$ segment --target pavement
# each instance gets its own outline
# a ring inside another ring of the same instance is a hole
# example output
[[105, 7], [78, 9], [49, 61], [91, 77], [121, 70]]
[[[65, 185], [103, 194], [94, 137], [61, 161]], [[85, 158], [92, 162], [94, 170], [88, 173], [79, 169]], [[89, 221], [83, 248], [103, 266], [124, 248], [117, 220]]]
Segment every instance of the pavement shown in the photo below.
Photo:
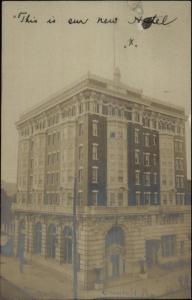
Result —
[[[109, 298], [118, 299], [122, 298], [139, 299], [143, 298], [147, 299], [152, 298], [152, 299], [156, 298], [160, 299], [161, 295], [170, 294], [186, 288], [186, 279], [188, 275], [188, 286], [190, 283], [190, 266], [186, 266], [177, 268], [172, 271], [163, 270], [155, 268], [149, 273], [148, 278], [142, 279], [138, 277], [127, 276], [126, 278], [120, 278], [107, 285], [103, 291], [93, 290], [86, 291], [79, 288], [78, 295], [78, 299], [102, 299]], [[68, 299], [72, 299], [72, 289], [71, 280], [60, 275], [47, 269], [35, 264], [26, 264], [24, 267], [24, 273], [20, 273], [18, 260], [14, 257], [10, 257], [0, 256], [1, 268], [1, 276], [3, 280], [1, 280], [1, 291], [2, 299], [13, 299], [4, 296], [8, 294], [4, 280], [5, 280], [19, 289], [26, 295], [26, 294], [30, 295], [33, 299], [39, 300], [46, 299], [53, 300]], [[25, 297], [21, 298], [21, 300], [25, 299]], [[14, 297], [13, 300], [17, 298]]]

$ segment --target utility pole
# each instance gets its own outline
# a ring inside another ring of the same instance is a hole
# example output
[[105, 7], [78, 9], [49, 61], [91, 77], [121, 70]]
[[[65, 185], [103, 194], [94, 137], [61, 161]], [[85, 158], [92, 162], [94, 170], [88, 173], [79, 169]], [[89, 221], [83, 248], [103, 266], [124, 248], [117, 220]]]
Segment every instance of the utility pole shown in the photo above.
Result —
[[77, 188], [77, 178], [75, 175], [74, 182], [74, 186], [73, 205], [73, 217], [72, 236], [72, 264], [73, 272], [72, 277], [73, 283], [72, 281], [73, 296], [73, 300], [74, 300], [78, 299], [77, 292], [78, 287], [77, 278], [77, 241], [76, 237], [77, 223], [76, 212]]

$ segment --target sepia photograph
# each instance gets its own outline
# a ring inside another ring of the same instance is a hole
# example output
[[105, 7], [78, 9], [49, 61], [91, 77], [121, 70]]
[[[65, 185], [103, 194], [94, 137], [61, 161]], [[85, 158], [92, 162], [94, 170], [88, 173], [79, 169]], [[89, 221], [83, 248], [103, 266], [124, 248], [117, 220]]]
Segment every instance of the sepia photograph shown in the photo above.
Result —
[[2, 45], [1, 162], [0, 282], [0, 299], [5, 300], [152, 299], [191, 299], [191, 5], [190, 1], [2, 1]]

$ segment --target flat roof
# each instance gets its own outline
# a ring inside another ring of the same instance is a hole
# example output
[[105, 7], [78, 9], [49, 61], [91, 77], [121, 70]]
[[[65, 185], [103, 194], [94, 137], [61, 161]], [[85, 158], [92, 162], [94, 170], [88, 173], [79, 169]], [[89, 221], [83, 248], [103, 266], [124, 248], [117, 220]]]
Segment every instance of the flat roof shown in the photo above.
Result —
[[25, 111], [21, 114], [19, 120], [15, 123], [18, 125], [28, 120], [29, 119], [39, 115], [45, 111], [52, 108], [65, 101], [74, 95], [88, 88], [93, 88], [99, 91], [99, 92], [118, 97], [133, 103], [135, 102], [139, 104], [148, 106], [159, 109], [168, 110], [170, 115], [172, 115], [175, 113], [183, 116], [185, 114], [184, 107], [168, 103], [167, 102], [144, 95], [142, 90], [133, 88], [128, 85], [121, 82], [117, 82], [113, 80], [109, 80], [97, 75], [91, 74], [89, 71], [87, 74], [74, 82], [66, 86], [64, 89], [60, 90], [46, 98], [39, 103], [33, 106]]

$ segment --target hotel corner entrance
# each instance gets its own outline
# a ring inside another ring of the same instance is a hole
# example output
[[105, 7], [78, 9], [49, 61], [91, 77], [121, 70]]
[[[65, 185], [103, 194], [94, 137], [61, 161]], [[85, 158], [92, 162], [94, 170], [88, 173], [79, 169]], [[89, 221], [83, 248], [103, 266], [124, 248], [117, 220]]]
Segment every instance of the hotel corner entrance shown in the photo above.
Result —
[[155, 239], [153, 240], [147, 240], [145, 244], [146, 262], [148, 267], [151, 267], [158, 264], [158, 260], [160, 247], [160, 240], [155, 240]]
[[118, 277], [124, 273], [124, 261], [123, 257], [124, 243], [124, 234], [121, 228], [116, 226], [111, 229], [107, 234], [105, 243], [106, 249], [106, 278], [114, 278]]
[[119, 258], [119, 254], [115, 254], [111, 255], [111, 259], [112, 271], [111, 269], [112, 273], [112, 277], [118, 277], [120, 273], [120, 269]]

